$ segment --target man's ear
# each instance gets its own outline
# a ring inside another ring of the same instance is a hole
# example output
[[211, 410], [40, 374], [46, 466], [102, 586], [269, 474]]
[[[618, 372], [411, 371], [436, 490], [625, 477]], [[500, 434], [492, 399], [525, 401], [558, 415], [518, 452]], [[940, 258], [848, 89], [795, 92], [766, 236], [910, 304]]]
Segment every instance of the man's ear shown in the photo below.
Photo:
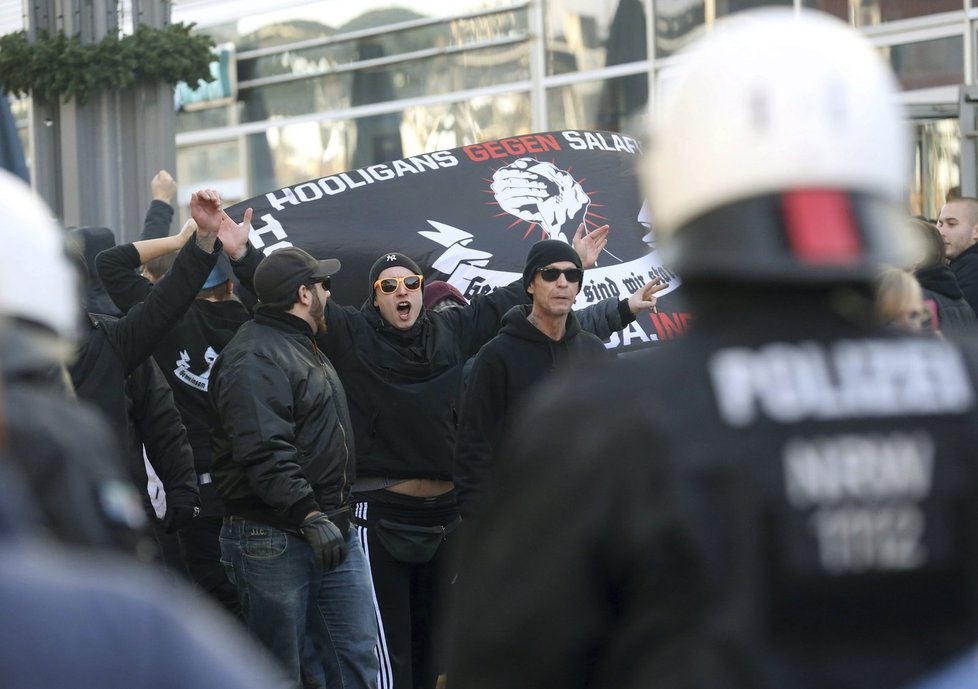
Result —
[[230, 296], [233, 294], [234, 284], [232, 280], [228, 279], [225, 283], [226, 295]]

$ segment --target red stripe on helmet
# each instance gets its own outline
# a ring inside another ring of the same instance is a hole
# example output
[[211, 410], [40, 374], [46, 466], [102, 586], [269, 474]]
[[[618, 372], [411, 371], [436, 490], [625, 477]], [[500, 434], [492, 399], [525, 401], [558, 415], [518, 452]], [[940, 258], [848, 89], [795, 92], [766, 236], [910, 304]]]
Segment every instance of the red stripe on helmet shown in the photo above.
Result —
[[782, 206], [787, 236], [792, 252], [802, 262], [828, 265], [839, 264], [843, 265], [855, 263], [862, 254], [862, 240], [858, 231], [849, 195], [845, 192], [832, 190], [802, 190], [782, 193]]

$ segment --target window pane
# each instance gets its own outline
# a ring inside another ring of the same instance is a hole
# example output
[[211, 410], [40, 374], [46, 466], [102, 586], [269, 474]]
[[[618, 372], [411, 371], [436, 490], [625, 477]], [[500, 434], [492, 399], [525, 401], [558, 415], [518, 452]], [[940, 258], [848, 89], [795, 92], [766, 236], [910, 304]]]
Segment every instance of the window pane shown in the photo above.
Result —
[[803, 0], [803, 6], [817, 9], [834, 15], [851, 23], [855, 26], [864, 26], [952, 11], [960, 11], [964, 8], [961, 0]]
[[241, 90], [245, 121], [259, 121], [280, 116], [289, 116], [328, 111], [394, 100], [452, 92], [529, 79], [528, 45], [522, 44], [468, 51], [453, 55], [446, 55], [387, 66], [315, 77]]
[[503, 8], [513, 4], [512, 0], [427, 0], [422, 3], [410, 0], [357, 0], [353, 2], [326, 2], [318, 0], [300, 6], [258, 14], [241, 11], [242, 17], [224, 24], [207, 26], [206, 32], [218, 43], [228, 41], [236, 43], [239, 52], [249, 50], [287, 45], [294, 42], [377, 28], [401, 22], [441, 17], [486, 9]]
[[240, 107], [240, 103], [232, 105], [216, 106], [203, 108], [191, 111], [179, 111], [176, 116], [176, 132], [179, 133], [204, 129], [228, 126], [236, 123], [236, 110]]
[[641, 119], [646, 111], [648, 95], [648, 76], [645, 72], [615, 79], [589, 81], [547, 90], [549, 123], [547, 129], [595, 129], [619, 132], [641, 137], [644, 133]]
[[914, 174], [910, 198], [910, 213], [932, 219], [936, 219], [949, 192], [960, 195], [960, 127], [957, 119], [942, 119], [940, 120], [925, 120], [913, 122], [914, 145]]
[[178, 149], [176, 178], [179, 182], [180, 192], [181, 217], [188, 218], [187, 207], [191, 191], [203, 188], [213, 188], [219, 191], [228, 204], [245, 198], [238, 144], [237, 140], [193, 146], [186, 146]]
[[30, 97], [19, 98], [15, 98], [4, 96], [0, 97], [6, 97], [10, 105], [10, 109], [28, 168], [30, 168], [32, 162], [30, 132], [31, 102]]
[[590, 70], [608, 66], [648, 60], [646, 29], [647, 2], [642, 0], [593, 0], [585, 4], [573, 0], [552, 0], [547, 3], [546, 28], [548, 74], [555, 74]]
[[[459, 20], [408, 30], [396, 31], [367, 38], [340, 42], [289, 51], [240, 61], [238, 66], [250, 79], [285, 74], [304, 74], [364, 60], [378, 59], [432, 49], [458, 48], [490, 40], [527, 37], [527, 11], [523, 10]], [[329, 36], [332, 31], [323, 31], [319, 36], [311, 34], [310, 38]]]
[[910, 90], [963, 83], [964, 79], [963, 64], [963, 40], [961, 36], [897, 45], [884, 49], [903, 89]]
[[655, 53], [657, 57], [667, 57], [678, 51], [691, 37], [692, 32], [706, 22], [707, 8], [715, 13], [716, 18], [755, 8], [776, 6], [793, 7], [793, 0], [707, 0], [654, 0], [655, 18]]
[[263, 133], [246, 136], [246, 145], [249, 164], [248, 196], [302, 181], [321, 177], [398, 158], [504, 137], [530, 133], [531, 111], [528, 93], [482, 96], [463, 102], [410, 108], [402, 112], [352, 120], [302, 123], [283, 127], [271, 127]]

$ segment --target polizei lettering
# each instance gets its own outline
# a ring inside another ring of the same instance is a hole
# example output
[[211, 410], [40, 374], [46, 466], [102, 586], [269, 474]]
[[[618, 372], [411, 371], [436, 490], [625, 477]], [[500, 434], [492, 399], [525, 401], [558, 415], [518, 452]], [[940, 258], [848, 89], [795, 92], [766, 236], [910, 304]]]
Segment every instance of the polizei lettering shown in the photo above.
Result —
[[752, 423], [761, 415], [782, 424], [802, 421], [962, 412], [973, 406], [974, 392], [959, 351], [947, 341], [923, 340], [883, 340], [841, 341], [828, 346], [813, 342], [769, 344], [757, 350], [742, 348], [719, 350], [708, 362], [720, 416], [731, 426], [743, 427]]

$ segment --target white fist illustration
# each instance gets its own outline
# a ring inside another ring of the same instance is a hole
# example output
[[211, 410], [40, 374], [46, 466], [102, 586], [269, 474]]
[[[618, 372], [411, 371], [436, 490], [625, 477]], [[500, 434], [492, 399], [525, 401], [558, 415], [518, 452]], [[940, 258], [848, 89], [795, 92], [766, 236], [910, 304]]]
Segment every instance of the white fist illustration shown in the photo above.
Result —
[[549, 163], [529, 158], [521, 158], [495, 171], [491, 188], [501, 208], [511, 214], [525, 221], [540, 224], [550, 238], [567, 242], [583, 219], [589, 205], [589, 199], [577, 181], [567, 172]]

